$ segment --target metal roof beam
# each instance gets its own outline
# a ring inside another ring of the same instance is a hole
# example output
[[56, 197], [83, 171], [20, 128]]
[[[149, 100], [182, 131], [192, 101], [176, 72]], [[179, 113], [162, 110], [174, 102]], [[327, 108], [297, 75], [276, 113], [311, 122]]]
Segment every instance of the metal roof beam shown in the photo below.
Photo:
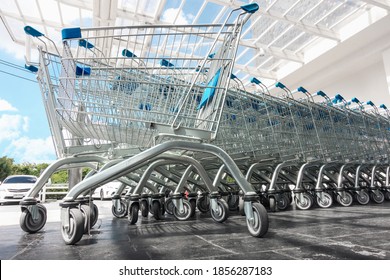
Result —
[[388, 11], [390, 11], [390, 1], [384, 0], [363, 0], [361, 1], [368, 3], [366, 4], [370, 4], [384, 9]]
[[[340, 35], [336, 32], [332, 30], [323, 28], [318, 26], [313, 26], [305, 24], [300, 21], [287, 16], [282, 15], [278, 15], [274, 13], [271, 14], [270, 12], [260, 8], [256, 14], [266, 16], [275, 20], [282, 21], [293, 25], [299, 28], [308, 33], [321, 37], [337, 41], [340, 42]], [[208, 0], [211, 2], [229, 7], [233, 9], [238, 8], [246, 3], [240, 1], [232, 0], [234, 1], [222, 0]]]

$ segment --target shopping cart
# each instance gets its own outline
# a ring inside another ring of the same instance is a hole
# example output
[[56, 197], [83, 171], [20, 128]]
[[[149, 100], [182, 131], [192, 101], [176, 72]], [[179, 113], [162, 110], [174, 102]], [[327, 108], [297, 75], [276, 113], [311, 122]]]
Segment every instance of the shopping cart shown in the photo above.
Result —
[[[216, 146], [204, 143], [213, 141], [217, 135], [242, 28], [251, 15], [258, 9], [258, 5], [253, 3], [231, 11], [224, 24], [210, 25], [142, 26], [95, 28], [70, 28], [62, 30], [63, 42], [57, 91], [52, 93], [55, 98], [55, 118], [61, 128], [65, 128], [83, 147], [86, 140], [118, 147], [136, 147], [144, 151], [127, 155], [131, 158], [118, 160], [114, 165], [101, 169], [72, 188], [61, 203], [62, 211], [62, 235], [67, 244], [77, 243], [85, 231], [85, 219], [79, 206], [84, 194], [97, 186], [135, 172], [142, 172], [142, 176], [129, 197], [128, 210], [130, 223], [136, 221], [145, 184], [156, 168], [176, 162], [185, 167], [184, 171], [177, 169], [182, 177], [171, 198], [179, 217], [187, 217], [190, 207], [182, 195], [186, 181], [194, 171], [202, 182], [203, 190], [209, 191], [210, 210], [212, 217], [220, 223], [227, 218], [227, 203], [220, 198], [219, 188], [221, 173], [212, 182], [209, 174], [202, 164], [211, 157], [214, 164], [223, 164], [244, 193], [248, 229], [253, 236], [263, 236], [268, 230], [268, 219], [264, 207], [256, 201], [256, 194], [227, 152]], [[151, 187], [151, 207], [158, 216], [163, 209], [162, 192]], [[228, 23], [236, 11], [240, 12], [233, 24]], [[30, 35], [43, 36], [30, 28]], [[106, 152], [114, 152], [112, 148]]]

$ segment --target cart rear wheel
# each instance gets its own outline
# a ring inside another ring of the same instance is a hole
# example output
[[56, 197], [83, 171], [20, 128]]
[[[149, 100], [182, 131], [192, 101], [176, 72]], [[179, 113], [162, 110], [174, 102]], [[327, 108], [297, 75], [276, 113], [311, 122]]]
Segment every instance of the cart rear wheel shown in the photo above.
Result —
[[375, 203], [380, 204], [384, 202], [384, 196], [382, 192], [380, 191], [376, 191], [378, 192], [372, 193], [370, 194], [371, 198]]
[[254, 217], [253, 221], [246, 219], [248, 230], [252, 236], [257, 237], [261, 237], [265, 235], [267, 233], [269, 225], [268, 216], [267, 212], [264, 206], [258, 202], [254, 202], [253, 201], [252, 206]]
[[364, 205], [368, 204], [370, 200], [369, 196], [367, 192], [363, 190], [359, 191], [356, 195], [356, 199], [359, 204]]
[[341, 205], [347, 207], [351, 205], [353, 201], [352, 195], [348, 192], [346, 191], [342, 194], [338, 194], [336, 200], [337, 198], [337, 202]]
[[81, 213], [83, 214], [84, 218], [84, 233], [87, 233], [90, 228], [92, 228], [92, 224], [91, 223], [92, 219], [91, 208], [87, 205], [84, 204], [80, 206]]
[[180, 212], [178, 208], [174, 207], [173, 209], [173, 213], [176, 219], [177, 219], [181, 221], [185, 221], [189, 219], [192, 215], [193, 209], [190, 202], [188, 200], [184, 200], [183, 198], [183, 212]]
[[80, 209], [73, 208], [69, 210], [69, 227], [66, 227], [62, 226], [61, 231], [64, 242], [68, 245], [72, 245], [75, 244], [80, 241], [84, 233], [84, 216], [81, 211]]
[[324, 208], [328, 208], [333, 204], [333, 200], [332, 196], [328, 193], [327, 192], [323, 192], [321, 193], [317, 193], [316, 197], [316, 201], [319, 207]]
[[214, 221], [221, 223], [225, 221], [228, 217], [228, 206], [225, 200], [221, 199], [217, 199], [218, 211], [214, 211], [210, 206], [210, 209], [211, 215]]
[[308, 193], [302, 193], [301, 195], [295, 196], [295, 202], [297, 207], [302, 210], [306, 210], [310, 208], [312, 206], [313, 202], [312, 198], [311, 197]]
[[42, 204], [37, 204], [38, 210], [38, 215], [37, 219], [33, 220], [31, 212], [26, 209], [24, 209], [21, 215], [19, 220], [21, 229], [26, 232], [30, 233], [34, 233], [42, 229], [46, 223], [47, 217], [47, 212], [45, 206], [41, 205]]
[[228, 200], [229, 210], [232, 211], [237, 211], [239, 207], [239, 199], [238, 195], [232, 194], [234, 195], [230, 195], [228, 196]]
[[189, 200], [191, 207], [191, 217], [194, 217], [196, 213], [196, 199], [192, 199], [190, 200]]
[[146, 200], [141, 200], [140, 203], [141, 213], [142, 217], [148, 217], [149, 213], [149, 208], [148, 201]]
[[98, 219], [99, 215], [99, 211], [97, 206], [95, 205], [97, 204], [92, 203], [92, 214], [91, 227], [93, 227], [96, 223]]
[[165, 201], [165, 206], [166, 210], [165, 208], [166, 212], [170, 215], [173, 215], [174, 213], [173, 214], [174, 209], [174, 205], [171, 197], [168, 197]]
[[203, 213], [207, 213], [209, 210], [210, 206], [208, 198], [205, 196], [198, 198], [197, 201], [197, 207], [199, 211]]
[[279, 210], [286, 210], [290, 204], [290, 201], [286, 194], [282, 194], [278, 197], [280, 198], [276, 201], [276, 205]]
[[162, 209], [161, 205], [159, 201], [156, 200], [152, 202], [152, 211], [153, 217], [157, 220], [161, 220], [162, 218]]
[[390, 200], [390, 192], [388, 191], [386, 191], [384, 197], [385, 195], [385, 200]]
[[132, 224], [136, 224], [138, 220], [139, 203], [132, 203], [129, 208], [128, 211], [128, 219], [131, 225]]
[[274, 196], [270, 196], [268, 200], [269, 200], [269, 206], [270, 212], [276, 212], [276, 200]]
[[112, 214], [117, 218], [124, 218], [126, 216], [127, 212], [127, 210], [126, 203], [125, 203], [122, 201], [120, 201], [120, 209], [117, 209], [113, 204], [112, 207]]

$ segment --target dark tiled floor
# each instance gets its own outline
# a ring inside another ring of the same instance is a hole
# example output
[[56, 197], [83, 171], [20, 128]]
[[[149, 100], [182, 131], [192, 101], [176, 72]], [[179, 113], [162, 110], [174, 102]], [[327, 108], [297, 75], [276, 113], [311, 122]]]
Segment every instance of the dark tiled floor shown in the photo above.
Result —
[[[129, 225], [126, 219], [117, 219], [111, 216], [111, 201], [96, 201], [100, 211], [100, 219], [90, 235], [85, 235], [77, 245], [69, 246], [64, 244], [60, 233], [59, 210], [58, 203], [51, 203], [48, 207], [49, 221], [41, 232], [33, 234], [24, 233], [18, 225], [18, 221], [3, 223], [8, 225], [0, 226], [0, 260], [15, 259], [54, 259], [92, 259], [96, 260], [105, 259], [155, 259], [263, 259], [275, 260], [298, 259], [317, 259], [324, 260], [345, 259], [390, 260], [390, 202], [387, 201], [381, 205], [371, 204], [365, 206], [355, 205], [347, 208], [336, 205], [328, 209], [313, 208], [307, 211], [295, 210], [292, 206], [288, 211], [269, 213], [270, 225], [269, 231], [264, 238], [253, 238], [248, 233], [244, 217], [233, 213], [224, 224], [215, 223], [209, 215], [197, 213], [196, 217], [190, 221], [180, 222], [169, 216], [157, 222], [150, 216], [139, 220], [137, 225]], [[0, 211], [0, 225], [6, 215], [9, 219], [17, 219], [19, 206], [1, 206]], [[56, 216], [50, 219], [50, 215]]]

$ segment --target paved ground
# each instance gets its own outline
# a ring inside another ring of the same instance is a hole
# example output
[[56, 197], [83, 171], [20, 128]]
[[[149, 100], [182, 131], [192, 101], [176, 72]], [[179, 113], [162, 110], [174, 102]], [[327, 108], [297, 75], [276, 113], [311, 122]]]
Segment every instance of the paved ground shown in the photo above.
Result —
[[43, 230], [35, 234], [27, 234], [20, 229], [19, 224], [20, 209], [18, 205], [0, 206], [0, 259], [5, 260], [18, 259], [29, 260], [34, 259], [55, 260], [90, 259], [99, 260], [108, 259], [112, 260], [135, 259], [141, 260], [148, 259], [156, 260], [163, 259], [259, 259], [279, 260], [292, 259], [319, 259], [324, 260], [345, 259], [390, 260], [390, 202], [386, 201], [382, 205], [370, 204], [365, 206], [355, 205], [350, 207], [334, 206], [328, 209], [315, 208], [307, 211], [296, 210], [293, 206], [284, 212], [269, 213], [270, 225], [269, 231], [264, 238], [253, 238], [248, 234], [244, 217], [233, 213], [224, 224], [215, 223], [209, 215], [198, 213], [194, 219], [184, 222], [176, 221], [173, 217], [166, 215], [164, 220], [156, 221], [152, 217], [140, 218], [137, 225], [129, 225], [126, 219], [115, 219], [111, 213], [111, 201], [96, 201], [100, 214], [99, 219], [90, 235], [85, 235], [77, 245], [71, 246], [65, 245], [60, 234], [60, 212], [58, 202], [46, 203], [48, 210], [48, 221]]

